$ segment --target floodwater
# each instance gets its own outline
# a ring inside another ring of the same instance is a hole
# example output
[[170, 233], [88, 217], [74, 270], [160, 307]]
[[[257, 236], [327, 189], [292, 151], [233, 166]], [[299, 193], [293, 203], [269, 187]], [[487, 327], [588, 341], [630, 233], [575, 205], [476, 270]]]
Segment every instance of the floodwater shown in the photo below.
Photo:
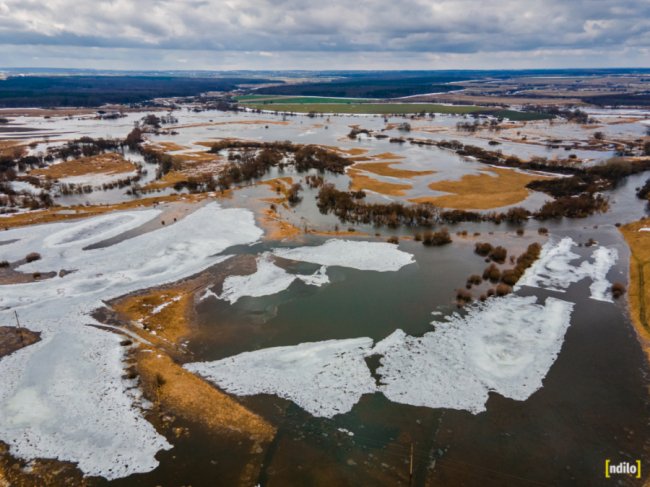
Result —
[[[605, 485], [604, 461], [648, 459], [649, 437], [648, 368], [623, 306], [590, 300], [587, 280], [571, 286], [566, 293], [523, 287], [519, 295], [552, 296], [576, 303], [560, 354], [544, 380], [544, 386], [525, 401], [516, 401], [492, 392], [485, 412], [474, 415], [465, 411], [417, 407], [390, 402], [380, 393], [363, 396], [350, 412], [329, 419], [313, 417], [291, 402], [271, 395], [240, 397], [239, 401], [278, 427], [278, 434], [265, 457], [260, 476], [261, 485]], [[197, 306], [199, 330], [190, 343], [193, 361], [214, 360], [247, 351], [306, 342], [367, 336], [379, 341], [397, 328], [417, 337], [432, 329], [431, 322], [454, 311], [454, 288], [461, 287], [469, 274], [480, 272], [487, 264], [473, 253], [473, 244], [461, 242], [442, 248], [426, 248], [416, 242], [402, 242], [399, 248], [414, 254], [416, 262], [394, 273], [365, 272], [338, 267], [329, 268], [330, 284], [317, 289], [297, 282], [279, 294], [258, 298], [243, 298], [233, 305], [210, 297]], [[200, 433], [178, 441], [173, 450], [159, 454], [162, 466], [152, 473], [112, 482], [116, 485], [223, 485], [244, 467], [246, 455], [231, 438]], [[607, 276], [612, 280], [624, 280], [627, 260], [625, 246], [612, 227], [592, 230], [587, 235], [619, 250], [622, 258]], [[285, 263], [293, 272], [313, 272], [317, 266]], [[578, 242], [586, 238], [586, 232], [561, 232], [559, 236], [571, 236]], [[256, 254], [271, 247], [267, 243], [245, 250]], [[504, 245], [511, 246], [518, 237], [504, 237]], [[577, 252], [585, 258], [590, 250], [580, 247]], [[410, 476], [411, 444], [413, 448], [413, 472]], [[537, 235], [528, 237], [532, 241], [542, 241]]]
[[[278, 428], [278, 434], [266, 452], [260, 469], [259, 484], [274, 486], [301, 485], [419, 485], [610, 485], [604, 474], [605, 461], [645, 461], [650, 457], [649, 369], [623, 304], [590, 300], [588, 279], [572, 285], [565, 293], [526, 287], [517, 292], [521, 296], [554, 297], [576, 304], [560, 353], [537, 392], [522, 402], [491, 393], [485, 411], [475, 415], [465, 411], [411, 406], [392, 402], [379, 392], [363, 396], [351, 411], [329, 418], [315, 418], [292, 402], [269, 394], [236, 398]], [[610, 282], [627, 280], [628, 251], [614, 224], [636, 220], [648, 212], [633, 192], [645, 179], [644, 175], [631, 177], [610, 193], [611, 212], [579, 220], [528, 223], [524, 237], [514, 235], [515, 227], [485, 223], [450, 226], [454, 244], [439, 248], [428, 248], [415, 241], [402, 239], [398, 248], [414, 255], [415, 262], [395, 272], [362, 271], [336, 266], [328, 268], [330, 283], [319, 288], [296, 281], [281, 293], [257, 298], [245, 297], [233, 304], [211, 297], [197, 304], [197, 330], [188, 345], [193, 362], [216, 360], [249, 351], [324, 340], [369, 337], [378, 342], [399, 328], [416, 337], [433, 330], [435, 322], [456, 311], [455, 289], [464, 287], [468, 275], [481, 274], [487, 263], [473, 252], [475, 241], [493, 241], [519, 255], [529, 243], [547, 241], [535, 231], [540, 226], [548, 227], [552, 240], [567, 236], [582, 244], [591, 238], [603, 245], [618, 249], [619, 259], [607, 276]], [[383, 117], [288, 117], [289, 125], [213, 124], [217, 121], [259, 120], [280, 121], [282, 116], [180, 111], [178, 125], [204, 124], [178, 129], [178, 135], [151, 137], [155, 140], [172, 141], [195, 150], [206, 150], [196, 142], [228, 137], [334, 145], [345, 148], [365, 147], [375, 154], [389, 151], [404, 157], [404, 167], [439, 171], [426, 181], [459, 178], [486, 168], [439, 149], [391, 144], [385, 140], [350, 141], [346, 136], [352, 124], [379, 131], [385, 124]], [[160, 466], [152, 472], [109, 482], [98, 480], [96, 484], [120, 486], [233, 485], [252, 458], [240, 437], [206, 432], [200, 426], [177, 420], [175, 424], [190, 427], [191, 435], [171, 440], [175, 448], [159, 453]], [[97, 121], [89, 117], [52, 122], [33, 117], [22, 121], [25, 125], [54, 134], [50, 142], [79, 135], [124, 137], [141, 114], [115, 121]], [[319, 214], [314, 202], [314, 191], [305, 189], [304, 198], [289, 217], [300, 225], [301, 219], [326, 230], [338, 224], [332, 216]], [[499, 148], [516, 156], [555, 155], [542, 146], [505, 141]], [[82, 195], [60, 200], [66, 204], [112, 202], [126, 197], [116, 190], [108, 196]], [[230, 249], [227, 253], [257, 255], [272, 248], [297, 245], [267, 241], [254, 246]], [[277, 264], [296, 273], [313, 273], [319, 265], [279, 260]], [[251, 186], [224, 205], [244, 206], [262, 190]], [[480, 146], [488, 143], [468, 136], [416, 134], [423, 137], [454, 138]], [[426, 125], [454, 126], [462, 117], [440, 116]], [[612, 156], [610, 152], [572, 151], [580, 156], [600, 161]], [[355, 225], [358, 232], [390, 234], [405, 232]], [[565, 137], [588, 139], [588, 132], [565, 126]], [[311, 235], [298, 245], [317, 245], [327, 239]], [[461, 238], [453, 235], [457, 230], [482, 233], [477, 238]], [[574, 250], [584, 260], [593, 249], [581, 247]], [[642, 485], [639, 481], [624, 476], [625, 485]], [[413, 191], [421, 193], [426, 185], [418, 180]], [[372, 370], [378, 366], [377, 357], [367, 360]], [[347, 177], [331, 178], [344, 187]], [[100, 245], [109, 245], [126, 237], [121, 236]], [[152, 228], [132, 230], [131, 236]], [[540, 131], [547, 122], [534, 122]]]

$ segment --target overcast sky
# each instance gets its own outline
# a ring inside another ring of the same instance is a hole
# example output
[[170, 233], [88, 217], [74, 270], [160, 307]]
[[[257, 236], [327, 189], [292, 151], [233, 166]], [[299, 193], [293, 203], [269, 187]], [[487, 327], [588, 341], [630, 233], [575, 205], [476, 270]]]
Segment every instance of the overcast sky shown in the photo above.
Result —
[[410, 69], [589, 67], [650, 67], [650, 0], [255, 0], [0, 0], [0, 67], [50, 67], [118, 69]]

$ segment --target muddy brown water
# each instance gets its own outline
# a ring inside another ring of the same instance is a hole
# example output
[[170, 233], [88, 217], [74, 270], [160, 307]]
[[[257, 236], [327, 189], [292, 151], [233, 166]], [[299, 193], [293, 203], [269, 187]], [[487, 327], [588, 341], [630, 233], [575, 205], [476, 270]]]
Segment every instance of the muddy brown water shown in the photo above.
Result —
[[[576, 303], [560, 354], [544, 380], [544, 386], [525, 401], [516, 401], [491, 393], [485, 412], [474, 415], [465, 411], [417, 407], [390, 402], [380, 393], [363, 396], [351, 411], [330, 419], [313, 417], [291, 402], [268, 394], [237, 398], [240, 402], [278, 427], [278, 434], [267, 451], [259, 476], [260, 485], [471, 485], [612, 485], [604, 476], [604, 461], [631, 461], [649, 458], [650, 412], [647, 392], [649, 370], [623, 305], [589, 300], [589, 280], [572, 285], [566, 293], [523, 287], [519, 295], [552, 296]], [[473, 246], [459, 242], [443, 248], [426, 248], [416, 242], [401, 242], [401, 248], [414, 254], [417, 262], [394, 273], [365, 272], [334, 267], [328, 270], [332, 283], [317, 289], [296, 282], [287, 290], [274, 296], [242, 299], [232, 306], [211, 297], [197, 307], [199, 332], [189, 345], [195, 360], [214, 360], [249, 350], [329, 339], [367, 336], [380, 340], [398, 327], [415, 336], [431, 330], [431, 311], [454, 312], [454, 289], [463, 285], [468, 275], [483, 269], [486, 263], [472, 252]], [[175, 422], [192, 428], [190, 436], [172, 440], [174, 449], [158, 454], [162, 466], [152, 472], [109, 483], [118, 486], [171, 485], [234, 485], [247, 462], [246, 446], [225, 435], [211, 435], [190, 424]], [[604, 244], [616, 246], [621, 254], [618, 264], [609, 272], [610, 281], [625, 278], [627, 271], [627, 252], [614, 227], [590, 228], [589, 235]], [[295, 272], [311, 272], [317, 267], [308, 264], [280, 262]], [[267, 243], [239, 250], [255, 254], [273, 247]], [[582, 241], [586, 230], [559, 233]], [[584, 258], [594, 249], [575, 248]], [[641, 485], [640, 481], [620, 477], [629, 485]], [[413, 448], [413, 476], [409, 475], [412, 444]], [[323, 239], [311, 238], [314, 245]]]

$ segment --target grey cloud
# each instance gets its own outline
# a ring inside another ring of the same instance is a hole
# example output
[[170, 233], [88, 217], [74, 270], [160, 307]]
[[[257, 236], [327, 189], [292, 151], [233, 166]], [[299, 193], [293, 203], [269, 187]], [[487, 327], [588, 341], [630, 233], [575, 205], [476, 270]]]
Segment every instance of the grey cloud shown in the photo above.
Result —
[[60, 46], [172, 51], [286, 52], [342, 53], [371, 53], [413, 53], [423, 60], [428, 55], [459, 55], [507, 52], [537, 53], [548, 51], [569, 51], [636, 50], [643, 53], [650, 44], [650, 0], [482, 0], [358, 0], [354, 2], [347, 0], [152, 0], [0, 0], [0, 45], [29, 46]]

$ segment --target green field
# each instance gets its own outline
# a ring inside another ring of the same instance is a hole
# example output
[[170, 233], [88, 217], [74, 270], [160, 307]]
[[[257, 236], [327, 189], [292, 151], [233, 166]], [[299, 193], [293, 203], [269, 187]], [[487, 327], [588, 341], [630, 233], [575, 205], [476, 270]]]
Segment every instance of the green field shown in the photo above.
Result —
[[236, 97], [237, 100], [248, 105], [253, 104], [262, 104], [266, 105], [271, 104], [337, 104], [362, 103], [376, 101], [371, 99], [353, 98], [348, 99], [344, 98], [305, 96], [289, 96], [267, 95], [244, 95], [242, 96]]
[[414, 114], [423, 112], [445, 114], [464, 114], [477, 113], [488, 114], [516, 121], [524, 121], [541, 120], [551, 118], [549, 115], [535, 112], [524, 112], [506, 109], [484, 107], [472, 105], [451, 105], [416, 103], [380, 103], [364, 102], [357, 100], [343, 101], [339, 98], [303, 97], [278, 97], [259, 95], [247, 95], [256, 97], [242, 100], [247, 107], [264, 110], [269, 110], [281, 112], [308, 113], [359, 114]]
[[463, 105], [418, 104], [398, 103], [306, 103], [281, 103], [265, 104], [258, 102], [253, 103], [246, 103], [247, 106], [264, 110], [271, 110], [283, 112], [310, 113], [308, 112], [326, 113], [369, 114], [405, 114], [425, 112], [430, 113], [462, 114], [488, 111], [484, 107]]

